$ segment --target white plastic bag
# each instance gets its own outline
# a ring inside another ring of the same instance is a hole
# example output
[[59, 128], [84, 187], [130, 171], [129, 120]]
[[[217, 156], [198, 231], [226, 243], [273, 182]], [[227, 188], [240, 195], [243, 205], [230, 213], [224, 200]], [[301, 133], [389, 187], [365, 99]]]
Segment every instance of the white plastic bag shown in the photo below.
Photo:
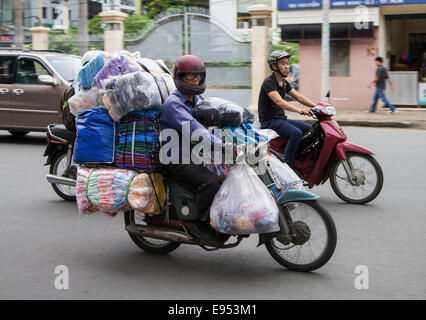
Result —
[[293, 188], [296, 189], [303, 189], [303, 184], [301, 179], [297, 175], [287, 164], [280, 161], [274, 154], [270, 154], [267, 159], [270, 167], [274, 175], [276, 176], [283, 187], [284, 192], [289, 190]]
[[232, 169], [220, 188], [213, 201], [210, 211], [210, 225], [220, 232], [228, 234], [238, 234], [267, 233], [279, 231], [280, 229], [278, 224], [279, 210], [273, 197], [268, 189], [255, 173], [251, 167], [246, 164], [236, 164]]
[[96, 87], [92, 87], [91, 89], [85, 90], [80, 90], [68, 100], [69, 108], [70, 106], [70, 111], [74, 116], [78, 116], [78, 113], [84, 110], [92, 108], [98, 106], [98, 102], [102, 95]]

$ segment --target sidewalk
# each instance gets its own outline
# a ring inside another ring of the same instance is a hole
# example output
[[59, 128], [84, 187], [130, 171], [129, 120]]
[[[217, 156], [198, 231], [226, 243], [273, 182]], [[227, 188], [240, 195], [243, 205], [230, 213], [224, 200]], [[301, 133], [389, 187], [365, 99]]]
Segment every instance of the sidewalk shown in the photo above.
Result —
[[[369, 113], [366, 111], [342, 110], [336, 109], [336, 115], [332, 117], [342, 126], [355, 126], [378, 127], [412, 128], [426, 130], [426, 108], [404, 108], [398, 109], [397, 107], [398, 112], [392, 114], [387, 112], [390, 109], [386, 108], [387, 109], [377, 109], [375, 113]], [[312, 123], [314, 119], [291, 112], [285, 112], [290, 119], [301, 120]]]

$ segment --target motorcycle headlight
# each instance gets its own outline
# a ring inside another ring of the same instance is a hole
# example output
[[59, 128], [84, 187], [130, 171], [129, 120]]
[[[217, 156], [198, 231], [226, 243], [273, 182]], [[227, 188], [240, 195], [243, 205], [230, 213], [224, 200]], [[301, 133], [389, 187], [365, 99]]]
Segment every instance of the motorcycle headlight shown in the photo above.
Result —
[[322, 114], [323, 113], [329, 116], [333, 116], [336, 115], [336, 111], [334, 107], [332, 106], [328, 106], [322, 110]]

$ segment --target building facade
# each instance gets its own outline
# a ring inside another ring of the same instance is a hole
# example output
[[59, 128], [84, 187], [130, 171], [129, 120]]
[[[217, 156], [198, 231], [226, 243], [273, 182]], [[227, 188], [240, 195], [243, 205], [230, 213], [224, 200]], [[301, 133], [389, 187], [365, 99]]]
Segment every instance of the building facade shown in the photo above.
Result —
[[[376, 0], [338, 1], [331, 0], [329, 17], [330, 25], [330, 86], [332, 101], [338, 109], [349, 109], [368, 110], [372, 102], [374, 88], [367, 88], [368, 84], [374, 79], [376, 67], [374, 61], [377, 56], [383, 57], [391, 78], [395, 85], [395, 91], [387, 89], [386, 93], [392, 103], [398, 106], [419, 106], [423, 87], [426, 83], [426, 0]], [[278, 10], [277, 22], [281, 29], [282, 41], [300, 42], [299, 62], [299, 88], [302, 94], [306, 95], [318, 102], [321, 98], [321, 44], [322, 2], [317, 0], [278, 0], [277, 5]]]

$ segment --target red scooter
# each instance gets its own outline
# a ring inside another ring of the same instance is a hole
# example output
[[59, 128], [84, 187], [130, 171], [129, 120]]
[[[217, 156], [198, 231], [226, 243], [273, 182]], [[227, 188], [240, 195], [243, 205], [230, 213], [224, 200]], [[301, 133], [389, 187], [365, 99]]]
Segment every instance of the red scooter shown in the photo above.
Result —
[[[305, 182], [310, 189], [315, 185], [324, 184], [329, 178], [333, 190], [339, 198], [349, 203], [360, 204], [368, 203], [377, 197], [383, 187], [383, 173], [379, 164], [373, 157], [373, 152], [365, 147], [347, 141], [347, 137], [336, 121], [330, 118], [337, 113], [331, 103], [322, 102], [312, 109], [317, 120], [310, 131], [305, 134], [298, 148], [293, 165], [295, 171]], [[287, 139], [277, 138], [270, 141], [270, 151], [282, 161], [284, 157], [284, 151]]]

